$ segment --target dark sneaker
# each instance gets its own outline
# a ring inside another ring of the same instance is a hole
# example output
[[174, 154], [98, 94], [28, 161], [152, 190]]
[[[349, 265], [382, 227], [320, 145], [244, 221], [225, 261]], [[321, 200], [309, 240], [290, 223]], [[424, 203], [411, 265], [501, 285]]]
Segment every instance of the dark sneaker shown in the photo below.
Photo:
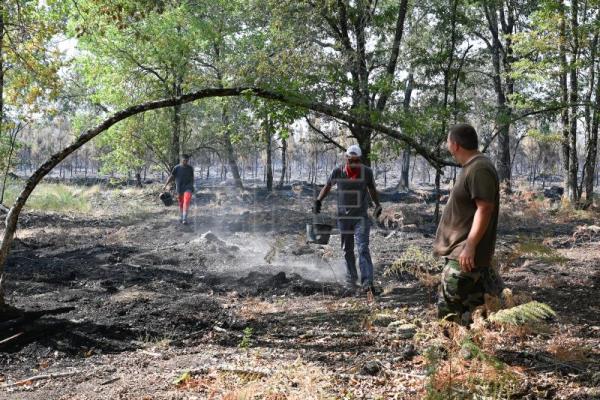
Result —
[[346, 279], [344, 285], [346, 288], [353, 289], [357, 289], [359, 286], [357, 282], [357, 279]]
[[186, 219], [182, 219], [182, 222], [180, 222], [184, 225], [188, 225], [188, 221]]
[[361, 286], [362, 290], [366, 292], [370, 292], [374, 295], [378, 295], [382, 293], [382, 290], [374, 285], [373, 282], [364, 282]]

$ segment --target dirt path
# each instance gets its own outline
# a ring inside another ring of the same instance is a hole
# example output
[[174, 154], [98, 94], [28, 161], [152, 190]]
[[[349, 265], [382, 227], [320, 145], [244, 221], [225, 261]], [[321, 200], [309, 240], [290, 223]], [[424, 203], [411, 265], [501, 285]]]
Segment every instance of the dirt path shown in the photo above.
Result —
[[[435, 230], [429, 217], [430, 207], [417, 202], [405, 206], [418, 225], [404, 221], [402, 228], [393, 232], [374, 230], [371, 235], [377, 280], [386, 292], [373, 300], [364, 295], [346, 291], [340, 284], [344, 269], [336, 235], [327, 246], [305, 245], [303, 235], [311, 197], [291, 191], [269, 197], [261, 195], [197, 199], [190, 226], [177, 225], [173, 209], [154, 207], [133, 215], [122, 209], [93, 216], [27, 215], [7, 266], [9, 302], [20, 308], [34, 310], [73, 307], [69, 312], [33, 320], [3, 336], [21, 335], [0, 348], [0, 385], [15, 382], [38, 374], [73, 373], [0, 389], [0, 398], [37, 399], [158, 399], [253, 398], [423, 398], [428, 391], [429, 350], [445, 339], [435, 318], [434, 293], [412, 276], [384, 277], [383, 272], [409, 244], [428, 250]], [[530, 293], [536, 300], [550, 304], [560, 315], [548, 333], [517, 336], [496, 332], [495, 356], [524, 375], [513, 398], [593, 398], [600, 393], [598, 271], [600, 235], [573, 240], [576, 227], [591, 221], [572, 221], [547, 244], [552, 254], [515, 253], [515, 247], [524, 237], [542, 238], [550, 223], [505, 234], [500, 247], [507, 261], [504, 276], [509, 288]], [[415, 326], [409, 335], [386, 327], [393, 321]], [[172, 383], [188, 369], [193, 373], [178, 385]], [[562, 346], [579, 356], [570, 358], [558, 349]]]

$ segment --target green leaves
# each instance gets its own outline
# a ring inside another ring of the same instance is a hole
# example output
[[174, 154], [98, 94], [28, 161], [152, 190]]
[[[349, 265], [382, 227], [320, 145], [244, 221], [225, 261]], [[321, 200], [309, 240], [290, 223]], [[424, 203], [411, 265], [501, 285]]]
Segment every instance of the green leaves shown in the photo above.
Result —
[[61, 30], [63, 21], [50, 7], [43, 7], [38, 2], [30, 1], [25, 2], [14, 0], [5, 0], [1, 8], [4, 32], [0, 32], [2, 39], [2, 53], [4, 82], [3, 93], [4, 107], [19, 109], [18, 114], [32, 114], [40, 111], [45, 105], [46, 100], [55, 99], [59, 91], [61, 82], [58, 76], [59, 69], [66, 65], [57, 48], [55, 37]]

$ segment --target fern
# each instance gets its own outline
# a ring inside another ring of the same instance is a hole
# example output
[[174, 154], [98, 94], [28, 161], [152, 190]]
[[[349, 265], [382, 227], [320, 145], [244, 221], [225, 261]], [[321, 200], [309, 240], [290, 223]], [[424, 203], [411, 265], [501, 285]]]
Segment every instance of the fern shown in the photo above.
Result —
[[394, 274], [400, 274], [404, 272], [417, 276], [424, 273], [437, 273], [441, 271], [441, 266], [440, 261], [428, 252], [424, 252], [419, 246], [410, 245], [393, 263], [385, 273], [385, 275]]
[[552, 318], [556, 316], [555, 311], [548, 305], [536, 301], [532, 301], [527, 303], [507, 309], [504, 309], [490, 315], [488, 320], [504, 325], [508, 325], [519, 326], [530, 325], [542, 322], [544, 320]]

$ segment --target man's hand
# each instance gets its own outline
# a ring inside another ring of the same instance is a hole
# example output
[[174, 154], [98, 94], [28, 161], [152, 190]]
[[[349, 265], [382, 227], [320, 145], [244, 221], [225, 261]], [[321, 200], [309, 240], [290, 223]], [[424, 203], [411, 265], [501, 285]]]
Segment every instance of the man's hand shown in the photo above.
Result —
[[471, 272], [475, 267], [475, 246], [470, 245], [467, 243], [464, 247], [459, 256], [459, 264], [464, 272]]
[[315, 214], [319, 214], [321, 210], [322, 204], [321, 200], [317, 199], [314, 201], [313, 208], [313, 213]]
[[377, 219], [381, 216], [382, 212], [382, 207], [381, 205], [377, 205], [373, 213], [374, 217]]
[[488, 225], [495, 207], [494, 203], [485, 201], [480, 199], [474, 199], [477, 207], [471, 228], [464, 247], [459, 256], [459, 263], [463, 271], [470, 272], [476, 268], [474, 259], [477, 245], [481, 240], [485, 234]]

